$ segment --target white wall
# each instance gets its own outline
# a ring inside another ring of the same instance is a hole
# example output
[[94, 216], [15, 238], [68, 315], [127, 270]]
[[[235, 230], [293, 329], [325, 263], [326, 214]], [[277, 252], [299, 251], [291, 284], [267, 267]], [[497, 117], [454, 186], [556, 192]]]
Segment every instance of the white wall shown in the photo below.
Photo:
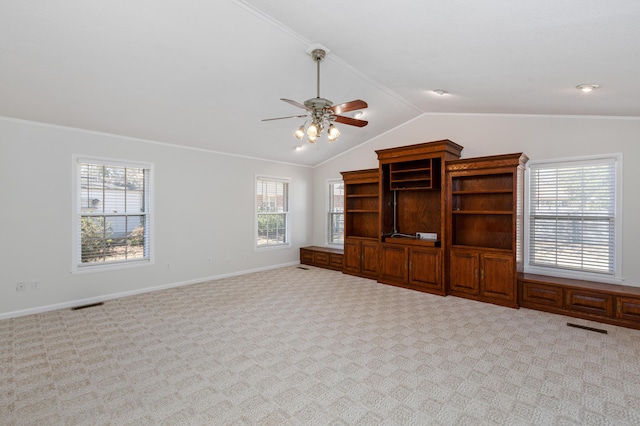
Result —
[[[311, 244], [311, 192], [313, 168], [224, 155], [97, 133], [0, 118], [0, 237], [0, 318], [7, 317], [142, 291], [151, 288], [177, 285], [299, 262], [299, 246]], [[71, 274], [72, 154], [149, 162], [154, 163], [154, 193], [155, 261], [153, 265], [111, 271]], [[254, 182], [256, 174], [291, 178], [291, 197], [292, 243], [291, 248], [255, 251]], [[27, 291], [16, 292], [16, 284], [20, 281], [27, 281]], [[30, 283], [39, 279], [41, 289], [33, 290]]]
[[637, 243], [640, 239], [640, 192], [637, 185], [640, 179], [640, 119], [623, 118], [486, 115], [427, 114], [401, 126], [315, 168], [313, 186], [316, 202], [314, 206], [313, 236], [314, 244], [325, 245], [326, 214], [324, 204], [318, 201], [318, 194], [325, 194], [326, 179], [341, 178], [340, 171], [374, 168], [378, 166], [375, 150], [445, 139], [449, 139], [463, 146], [462, 158], [523, 152], [533, 160], [570, 157], [607, 153], [623, 152], [623, 274], [625, 285], [640, 286], [640, 249]]

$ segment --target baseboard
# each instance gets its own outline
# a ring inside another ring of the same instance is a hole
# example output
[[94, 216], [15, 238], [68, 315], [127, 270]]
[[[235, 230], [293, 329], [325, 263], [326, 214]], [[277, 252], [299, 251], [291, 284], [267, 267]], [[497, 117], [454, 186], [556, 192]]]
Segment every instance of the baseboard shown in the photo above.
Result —
[[139, 289], [87, 298], [32, 308], [4, 313], [0, 313], [0, 320], [24, 316], [73, 307], [97, 303], [150, 292], [162, 290], [210, 281], [237, 276], [295, 265], [299, 265], [299, 261], [259, 268], [200, 278]]

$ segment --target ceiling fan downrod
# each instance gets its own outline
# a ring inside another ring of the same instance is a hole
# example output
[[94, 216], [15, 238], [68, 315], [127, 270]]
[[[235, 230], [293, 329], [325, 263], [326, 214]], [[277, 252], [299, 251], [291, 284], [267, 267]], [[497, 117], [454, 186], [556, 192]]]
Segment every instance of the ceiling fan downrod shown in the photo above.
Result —
[[326, 54], [326, 52], [322, 49], [314, 49], [311, 53], [313, 60], [316, 61], [317, 65], [317, 98], [320, 98], [320, 62], [325, 58]]

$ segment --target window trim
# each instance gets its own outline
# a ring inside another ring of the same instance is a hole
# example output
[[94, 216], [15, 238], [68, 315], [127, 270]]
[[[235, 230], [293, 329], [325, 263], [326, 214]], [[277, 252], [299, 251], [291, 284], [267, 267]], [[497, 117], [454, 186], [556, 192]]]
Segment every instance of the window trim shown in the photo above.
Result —
[[[325, 213], [325, 242], [327, 246], [344, 247], [344, 227], [343, 230], [343, 243], [331, 242], [329, 236], [331, 232], [331, 223], [330, 218], [332, 213], [331, 210], [332, 203], [331, 196], [331, 186], [335, 184], [342, 183], [343, 185], [343, 192], [344, 190], [344, 180], [339, 178], [334, 179], [327, 179], [325, 187], [326, 194], [325, 197]], [[345, 218], [344, 205], [343, 207], [343, 223]]]
[[[254, 230], [253, 241], [254, 251], [273, 250], [290, 248], [292, 246], [291, 227], [291, 221], [292, 217], [291, 210], [291, 203], [292, 179], [285, 177], [279, 177], [262, 174], [256, 174], [254, 177], [254, 190], [253, 194], [254, 204]], [[286, 221], [286, 243], [267, 245], [258, 245], [258, 203], [257, 199], [258, 183], [259, 180], [276, 181], [286, 183], [288, 184], [287, 212], [285, 212], [287, 220]]]
[[[155, 250], [154, 243], [155, 239], [154, 200], [154, 185], [153, 180], [155, 175], [153, 163], [104, 157], [72, 154], [72, 176], [71, 253], [71, 274], [78, 274], [99, 272], [151, 265], [155, 264]], [[148, 250], [149, 254], [148, 258], [100, 263], [83, 264], [79, 263], [80, 253], [79, 241], [81, 237], [80, 232], [81, 184], [81, 163], [99, 164], [109, 166], [118, 166], [132, 168], [141, 168], [149, 170], [148, 187], [148, 208], [146, 214], [148, 218]]]
[[[622, 252], [623, 246], [622, 242], [623, 234], [622, 226], [623, 222], [622, 198], [623, 190], [623, 153], [611, 153], [597, 155], [541, 160], [531, 160], [527, 163], [525, 177], [525, 189], [526, 195], [525, 200], [524, 225], [525, 237], [524, 252], [525, 256], [524, 269], [525, 273], [553, 276], [571, 279], [576, 279], [616, 284], [622, 284], [624, 280], [622, 273]], [[538, 266], [530, 264], [530, 228], [531, 166], [546, 165], [550, 166], [575, 162], [591, 162], [613, 160], [615, 165], [615, 207], [614, 214], [615, 219], [614, 230], [614, 236], [615, 240], [613, 257], [614, 273], [610, 275], [565, 269]]]

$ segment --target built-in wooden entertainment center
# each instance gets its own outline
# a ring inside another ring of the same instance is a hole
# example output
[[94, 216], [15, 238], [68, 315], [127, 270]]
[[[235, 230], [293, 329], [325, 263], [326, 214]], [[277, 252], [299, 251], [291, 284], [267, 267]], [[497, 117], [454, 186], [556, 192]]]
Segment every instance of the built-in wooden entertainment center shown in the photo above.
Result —
[[452, 295], [515, 308], [523, 307], [640, 329], [640, 288], [562, 279], [522, 273], [524, 244], [523, 229], [524, 170], [528, 157], [522, 153], [460, 159], [463, 147], [449, 140], [443, 140], [376, 151], [380, 167], [373, 169], [342, 172], [345, 187], [344, 250], [315, 247], [300, 248], [301, 263], [338, 270], [344, 273], [374, 279], [379, 282], [444, 296]]

